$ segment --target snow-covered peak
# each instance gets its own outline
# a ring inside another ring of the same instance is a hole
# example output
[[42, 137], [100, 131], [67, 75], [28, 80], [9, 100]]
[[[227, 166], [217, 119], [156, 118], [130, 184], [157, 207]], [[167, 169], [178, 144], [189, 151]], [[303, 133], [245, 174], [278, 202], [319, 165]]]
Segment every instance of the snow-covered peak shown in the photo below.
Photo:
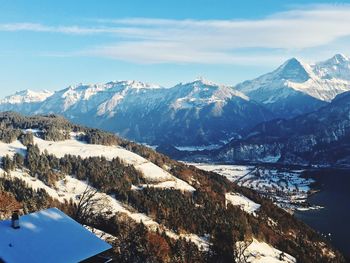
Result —
[[343, 54], [340, 53], [335, 55], [330, 59], [329, 60], [329, 61], [333, 61], [335, 64], [339, 64], [344, 63], [350, 60], [349, 59], [349, 58]]
[[157, 89], [162, 88], [162, 86], [155, 84], [151, 83], [147, 83], [135, 80], [119, 80], [117, 81], [112, 81], [105, 84], [103, 84], [110, 88], [117, 86], [122, 86], [134, 89]]
[[247, 101], [249, 98], [245, 95], [239, 91], [230, 86], [220, 85], [210, 81], [201, 79], [194, 80], [196, 81], [183, 84], [181, 83], [172, 88], [175, 94], [173, 97], [177, 99], [172, 103], [172, 109], [182, 109], [195, 107], [199, 108], [214, 103], [222, 106], [227, 103], [227, 101], [233, 98], [239, 98]]
[[132, 99], [135, 94], [140, 94], [153, 93], [156, 91], [163, 91], [162, 87], [158, 85], [145, 83], [138, 81], [128, 80], [126, 81], [112, 81], [107, 83], [91, 84], [79, 84], [74, 86], [70, 86], [65, 89], [58, 91], [41, 105], [41, 106], [36, 113], [53, 112], [64, 112], [71, 111], [84, 113], [92, 111], [99, 116], [107, 114], [110, 116], [114, 116], [115, 109], [119, 104]]
[[214, 82], [209, 80], [202, 77], [199, 77], [197, 78], [192, 82], [187, 83], [187, 84], [192, 83], [197, 85], [208, 86], [220, 86], [220, 85]]
[[53, 95], [53, 92], [45, 90], [43, 91], [33, 91], [28, 89], [21, 91], [17, 92], [13, 95], [8, 96], [1, 100], [0, 101], [1, 104], [13, 104], [30, 103], [41, 102], [43, 101], [52, 95]]
[[276, 77], [282, 79], [300, 83], [305, 81], [309, 79], [312, 71], [310, 66], [307, 64], [296, 58], [292, 58], [288, 60], [278, 68], [275, 72]]
[[113, 81], [103, 84], [80, 84], [66, 88], [63, 93], [75, 93], [84, 94], [89, 96], [94, 95], [102, 91], [104, 91], [108, 90], [112, 91], [116, 89], [126, 89], [124, 88], [133, 89], [158, 89], [162, 87], [160, 86], [155, 84], [151, 84], [133, 80], [128, 80], [124, 81]]
[[350, 90], [350, 59], [343, 55], [338, 54], [327, 60], [312, 65], [295, 58], [289, 59], [275, 70], [250, 81], [246, 81], [237, 85], [237, 89], [241, 91], [253, 99], [266, 104], [270, 104], [296, 96], [299, 92], [324, 101], [330, 101], [338, 94]]
[[342, 54], [336, 54], [336, 55], [329, 59], [315, 64], [313, 69], [316, 75], [323, 79], [331, 79], [350, 80], [350, 59], [344, 55]]

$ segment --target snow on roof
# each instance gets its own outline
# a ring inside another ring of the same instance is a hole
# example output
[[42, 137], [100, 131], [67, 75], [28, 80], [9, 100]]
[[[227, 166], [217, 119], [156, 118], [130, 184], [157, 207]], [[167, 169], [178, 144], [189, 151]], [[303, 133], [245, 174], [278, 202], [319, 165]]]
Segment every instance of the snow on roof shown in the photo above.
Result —
[[20, 229], [13, 229], [11, 226], [11, 220], [0, 221], [0, 259], [9, 263], [14, 262], [18, 263], [25, 262], [78, 262], [101, 253], [111, 248], [110, 245], [97, 237], [92, 233], [58, 209], [56, 208], [49, 209], [26, 215], [20, 217]]

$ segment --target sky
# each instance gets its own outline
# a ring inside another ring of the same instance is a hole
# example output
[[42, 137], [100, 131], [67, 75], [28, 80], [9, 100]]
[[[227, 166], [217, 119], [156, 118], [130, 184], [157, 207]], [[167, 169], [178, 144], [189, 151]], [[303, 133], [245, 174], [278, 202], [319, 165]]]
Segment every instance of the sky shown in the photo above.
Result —
[[24, 89], [39, 90], [56, 90], [81, 83], [102, 83], [114, 80], [137, 80], [169, 87], [181, 82], [186, 82], [202, 77], [218, 83], [233, 85], [245, 80], [254, 78], [275, 68], [291, 57], [297, 57], [307, 62], [324, 60], [339, 52], [350, 56], [350, 2], [341, 1], [271, 0], [247, 0], [243, 1], [225, 0], [133, 0], [124, 1], [104, 0], [67, 0], [53, 1], [25, 0], [0, 0], [0, 98]]

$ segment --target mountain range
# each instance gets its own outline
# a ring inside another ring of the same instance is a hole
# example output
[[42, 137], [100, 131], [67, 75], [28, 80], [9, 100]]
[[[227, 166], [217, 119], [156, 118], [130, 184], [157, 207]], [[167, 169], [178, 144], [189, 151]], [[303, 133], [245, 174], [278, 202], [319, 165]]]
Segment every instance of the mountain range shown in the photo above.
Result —
[[232, 141], [220, 149], [214, 154], [216, 159], [223, 161], [252, 161], [281, 162], [287, 164], [316, 165], [320, 166], [327, 165], [350, 165], [350, 92], [346, 92], [339, 95], [329, 104], [313, 112], [298, 116], [289, 120], [279, 119], [262, 123], [246, 132], [243, 137]]
[[189, 83], [182, 83], [170, 88], [134, 81], [114, 81], [103, 84], [79, 85], [73, 86], [54, 92], [45, 91], [41, 92], [36, 92], [28, 90], [19, 92], [0, 101], [0, 111], [16, 111], [27, 115], [36, 114], [59, 114], [77, 123], [107, 130], [129, 139], [150, 145], [197, 146], [204, 146], [215, 145], [219, 147], [232, 140], [241, 138], [246, 132], [260, 123], [280, 118], [287, 119], [315, 111], [329, 104], [337, 95], [350, 90], [350, 59], [343, 55], [338, 54], [328, 60], [312, 64], [308, 64], [295, 58], [289, 60], [275, 70], [252, 80], [245, 81], [235, 86], [220, 85], [203, 79], [199, 79]]

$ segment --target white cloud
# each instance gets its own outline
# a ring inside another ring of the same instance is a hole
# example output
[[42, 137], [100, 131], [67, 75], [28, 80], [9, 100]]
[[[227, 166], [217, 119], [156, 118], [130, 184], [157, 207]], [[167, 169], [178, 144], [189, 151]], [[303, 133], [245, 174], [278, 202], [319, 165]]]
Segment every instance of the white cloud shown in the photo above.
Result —
[[51, 32], [82, 35], [91, 34], [107, 34], [111, 37], [115, 37], [114, 44], [103, 44], [93, 47], [85, 48], [78, 52], [71, 52], [76, 55], [85, 55], [100, 56], [141, 63], [182, 63], [235, 64], [264, 63], [294, 54], [302, 54], [304, 50], [308, 50], [329, 45], [330, 49], [338, 39], [343, 39], [350, 35], [350, 4], [328, 5], [309, 6], [284, 12], [277, 13], [263, 19], [253, 20], [183, 20], [140, 18], [95, 21], [97, 25], [88, 27], [74, 26], [49, 26], [38, 24], [25, 23], [9, 24], [0, 24], [0, 31], [22, 31]]

